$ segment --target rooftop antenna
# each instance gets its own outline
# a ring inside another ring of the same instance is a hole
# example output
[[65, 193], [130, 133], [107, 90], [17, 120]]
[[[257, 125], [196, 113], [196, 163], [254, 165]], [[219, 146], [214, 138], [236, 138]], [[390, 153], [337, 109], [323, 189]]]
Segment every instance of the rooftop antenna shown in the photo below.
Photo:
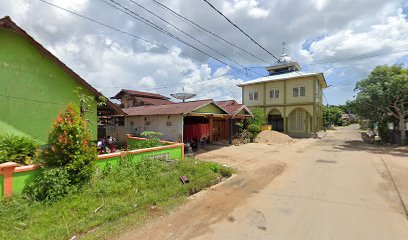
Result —
[[181, 92], [180, 92], [173, 94], [171, 94], [169, 95], [177, 99], [182, 100], [182, 102], [185, 102], [185, 100], [192, 98], [196, 96], [196, 94], [190, 93], [188, 93], [186, 92], [184, 86]]

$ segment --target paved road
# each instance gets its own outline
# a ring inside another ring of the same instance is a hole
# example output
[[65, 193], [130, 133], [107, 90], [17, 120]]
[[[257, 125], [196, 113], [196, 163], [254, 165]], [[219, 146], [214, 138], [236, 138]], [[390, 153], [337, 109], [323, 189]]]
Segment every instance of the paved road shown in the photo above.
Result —
[[[137, 230], [124, 234], [123, 238], [132, 239], [137, 237], [141, 239], [283, 239], [350, 240], [356, 239], [363, 240], [408, 240], [408, 222], [393, 184], [390, 180], [380, 155], [361, 142], [356, 126], [352, 126], [329, 133], [323, 140], [300, 140], [285, 147], [279, 147], [272, 151], [267, 151], [268, 148], [258, 148], [253, 160], [258, 160], [256, 163], [252, 161], [248, 163], [251, 167], [243, 170], [235, 180], [198, 197], [179, 211], [146, 226], [144, 230]], [[269, 166], [286, 164], [285, 171], [275, 171]], [[227, 150], [216, 150], [213, 154], [221, 159]], [[273, 175], [281, 173], [277, 178], [268, 178], [268, 174]], [[231, 192], [234, 186], [236, 190]]]

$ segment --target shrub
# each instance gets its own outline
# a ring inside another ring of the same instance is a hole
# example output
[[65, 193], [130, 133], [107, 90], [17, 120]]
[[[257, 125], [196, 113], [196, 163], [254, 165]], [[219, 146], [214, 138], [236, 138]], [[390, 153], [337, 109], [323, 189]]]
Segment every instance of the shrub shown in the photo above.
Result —
[[16, 162], [20, 164], [31, 164], [36, 155], [37, 150], [40, 144], [35, 140], [28, 137], [9, 134], [0, 135], [0, 163], [5, 162], [11, 161]]
[[160, 138], [163, 134], [159, 132], [151, 131], [145, 131], [141, 133], [141, 136], [147, 138], [147, 139], [145, 143], [145, 147], [147, 148], [161, 146], [163, 145], [160, 140]]
[[260, 131], [260, 125], [254, 124], [249, 124], [247, 128], [248, 128], [248, 131], [253, 135], [251, 136], [254, 140], [255, 137], [256, 139], [256, 137]]
[[267, 120], [267, 118], [263, 109], [256, 107], [255, 108], [251, 108], [251, 112], [253, 113], [254, 117], [252, 118], [248, 118], [248, 122], [250, 125], [253, 124], [260, 126], [267, 124], [266, 118]]
[[80, 116], [77, 109], [75, 109], [73, 105], [68, 105], [67, 109], [57, 117], [49, 137], [49, 143], [50, 147], [45, 150], [42, 156], [46, 167], [57, 168], [63, 168], [67, 173], [71, 185], [79, 185], [89, 180], [92, 176], [94, 172], [93, 161], [97, 158], [96, 148], [91, 145], [89, 130], [87, 130], [85, 121]]
[[30, 184], [26, 190], [26, 192], [30, 198], [37, 201], [41, 201], [49, 203], [57, 201], [64, 197], [67, 194], [74, 191], [75, 187], [70, 184], [69, 175], [66, 169], [62, 168], [43, 168], [39, 177], [35, 178], [33, 182]]

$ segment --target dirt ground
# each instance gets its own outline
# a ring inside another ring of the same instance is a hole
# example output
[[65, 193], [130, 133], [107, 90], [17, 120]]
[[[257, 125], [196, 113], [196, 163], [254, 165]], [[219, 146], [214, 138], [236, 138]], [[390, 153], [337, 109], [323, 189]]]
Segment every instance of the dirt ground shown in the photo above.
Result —
[[201, 159], [216, 161], [233, 167], [238, 170], [237, 174], [220, 184], [191, 197], [187, 203], [170, 214], [147, 224], [142, 228], [132, 229], [122, 235], [119, 239], [348, 239], [408, 239], [408, 222], [399, 197], [407, 192], [401, 191], [399, 195], [393, 182], [401, 186], [408, 181], [400, 166], [408, 167], [405, 151], [380, 148], [362, 143], [356, 126], [351, 126], [328, 132], [323, 139], [297, 139], [287, 144], [271, 145], [255, 143], [237, 146], [219, 147], [211, 147], [210, 151], [201, 151], [197, 157]]

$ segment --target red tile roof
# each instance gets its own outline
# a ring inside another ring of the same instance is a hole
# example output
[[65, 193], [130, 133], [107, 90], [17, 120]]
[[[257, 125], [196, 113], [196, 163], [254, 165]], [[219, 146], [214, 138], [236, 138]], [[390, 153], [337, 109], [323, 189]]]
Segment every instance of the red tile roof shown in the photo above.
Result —
[[154, 105], [134, 107], [127, 108], [121, 109], [130, 116], [135, 116], [158, 115], [171, 115], [184, 114], [189, 113], [201, 107], [214, 102], [213, 100], [209, 99], [205, 100], [202, 100], [185, 102], [154, 106]]
[[243, 115], [252, 115], [252, 113], [245, 105], [241, 104], [235, 104], [237, 105], [233, 105], [223, 106], [223, 107], [230, 115], [234, 116], [238, 114], [241, 110], [244, 110], [249, 113]]
[[143, 97], [159, 99], [167, 99], [165, 100], [171, 99], [167, 97], [159, 94], [154, 93], [137, 91], [133, 90], [122, 89], [121, 91], [111, 98], [112, 99], [118, 99], [122, 98], [123, 95], [129, 95], [137, 97]]
[[152, 105], [164, 105], [173, 104], [175, 103], [171, 101], [166, 99], [147, 98], [143, 97], [136, 97], [136, 99]]
[[216, 101], [216, 104], [222, 107], [232, 105], [237, 105], [238, 103], [234, 100], [226, 100], [222, 101]]

